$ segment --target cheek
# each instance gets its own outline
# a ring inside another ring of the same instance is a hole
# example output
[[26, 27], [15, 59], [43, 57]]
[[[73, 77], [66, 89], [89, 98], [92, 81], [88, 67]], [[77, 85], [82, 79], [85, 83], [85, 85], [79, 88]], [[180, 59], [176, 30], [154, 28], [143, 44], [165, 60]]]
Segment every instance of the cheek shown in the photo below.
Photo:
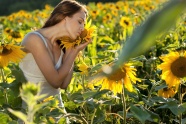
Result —
[[71, 20], [68, 24], [69, 26], [69, 30], [73, 31], [72, 32], [76, 30], [77, 26], [76, 22], [72, 21]]
[[69, 34], [72, 39], [76, 39], [77, 37], [77, 33], [79, 29], [79, 23], [75, 20], [69, 20], [67, 24], [68, 26], [67, 25], [68, 29], [67, 29]]
[[77, 29], [78, 28], [78, 24], [79, 23], [75, 22], [72, 24], [72, 28]]
[[77, 32], [79, 28], [79, 24], [76, 22], [74, 22], [70, 24], [71, 26], [72, 31], [75, 33], [77, 33]]

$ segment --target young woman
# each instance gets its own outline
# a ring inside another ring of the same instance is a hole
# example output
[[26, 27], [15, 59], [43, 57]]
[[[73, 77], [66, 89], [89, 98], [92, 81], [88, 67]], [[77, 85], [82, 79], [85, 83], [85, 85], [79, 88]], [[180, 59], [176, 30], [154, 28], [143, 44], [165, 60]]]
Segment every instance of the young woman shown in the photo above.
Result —
[[73, 71], [73, 64], [78, 53], [86, 47], [91, 42], [86, 42], [75, 47], [64, 50], [61, 49], [57, 41], [63, 36], [67, 36], [75, 40], [81, 33], [84, 29], [85, 22], [87, 15], [87, 11], [84, 5], [81, 4], [76, 1], [70, 0], [64, 0], [58, 4], [54, 9], [50, 16], [42, 28], [32, 32], [28, 33], [24, 38], [22, 42], [23, 49], [27, 54], [20, 63], [20, 67], [24, 74], [28, 82], [35, 83], [42, 83], [41, 88], [41, 94], [47, 94], [47, 96], [56, 96], [57, 94], [60, 103], [59, 104], [60, 107], [64, 107], [61, 97], [60, 93], [60, 89], [66, 89], [69, 84], [71, 80]]

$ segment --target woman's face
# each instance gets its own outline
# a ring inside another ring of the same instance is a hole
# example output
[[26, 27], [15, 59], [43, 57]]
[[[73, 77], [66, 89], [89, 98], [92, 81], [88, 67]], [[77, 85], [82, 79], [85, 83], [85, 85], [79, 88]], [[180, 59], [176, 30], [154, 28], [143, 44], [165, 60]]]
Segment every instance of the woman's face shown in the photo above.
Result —
[[66, 17], [66, 28], [68, 33], [70, 37], [70, 38], [75, 39], [79, 36], [84, 29], [85, 22], [86, 18], [86, 15], [84, 11], [82, 10], [76, 13], [71, 17]]

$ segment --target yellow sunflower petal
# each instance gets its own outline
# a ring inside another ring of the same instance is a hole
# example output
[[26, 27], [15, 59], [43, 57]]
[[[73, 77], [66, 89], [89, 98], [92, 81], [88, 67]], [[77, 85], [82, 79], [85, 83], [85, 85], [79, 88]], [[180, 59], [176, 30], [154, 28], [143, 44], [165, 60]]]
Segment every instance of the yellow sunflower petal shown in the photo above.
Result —
[[22, 47], [11, 44], [5, 44], [1, 45], [0, 60], [0, 67], [4, 67], [6, 66], [11, 62], [16, 63], [20, 61], [25, 55], [26, 53], [21, 50]]
[[118, 81], [117, 83], [113, 84], [113, 89], [110, 90], [112, 90], [114, 94], [121, 93], [122, 93], [122, 88], [123, 90], [122, 86], [123, 88], [122, 81]]
[[124, 79], [124, 85], [128, 91], [132, 92], [133, 90], [133, 86], [129, 78], [126, 76]]
[[78, 70], [82, 72], [80, 73], [83, 74], [88, 75], [88, 71], [89, 67], [87, 66], [85, 62], [82, 61], [82, 63], [77, 65], [78, 66]]
[[161, 96], [166, 98], [170, 98], [174, 97], [174, 96], [176, 93], [177, 92], [173, 90], [175, 89], [171, 87], [169, 88], [160, 89], [158, 92], [158, 96]]

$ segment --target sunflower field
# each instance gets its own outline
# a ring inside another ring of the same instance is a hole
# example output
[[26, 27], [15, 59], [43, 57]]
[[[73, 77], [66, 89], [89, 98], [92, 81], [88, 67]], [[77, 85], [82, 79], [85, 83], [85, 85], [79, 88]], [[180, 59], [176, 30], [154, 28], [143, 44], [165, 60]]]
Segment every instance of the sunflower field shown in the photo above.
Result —
[[[186, 83], [185, 85], [186, 70], [186, 0], [153, 0], [123, 1], [121, 0], [114, 3], [104, 3], [100, 2], [87, 4], [87, 8], [89, 12], [88, 24], [95, 27], [94, 35], [89, 34], [93, 38], [93, 42], [84, 50], [79, 54], [75, 61], [73, 77], [67, 89], [63, 90], [61, 94], [67, 113], [62, 109], [58, 107], [58, 100], [54, 97], [49, 97], [40, 102], [37, 101], [44, 96], [38, 94], [40, 90], [37, 85], [26, 81], [22, 72], [19, 67], [19, 63], [26, 53], [21, 50], [21, 42], [24, 36], [29, 32], [39, 28], [43, 25], [53, 9], [51, 5], [45, 5], [45, 9], [29, 12], [22, 10], [7, 16], [0, 16], [0, 124], [17, 124], [20, 119], [27, 124], [55, 124], [55, 117], [61, 115], [58, 124], [65, 124], [67, 119], [73, 124], [167, 124], [186, 124]], [[22, 110], [22, 100], [27, 101], [28, 109]]]

